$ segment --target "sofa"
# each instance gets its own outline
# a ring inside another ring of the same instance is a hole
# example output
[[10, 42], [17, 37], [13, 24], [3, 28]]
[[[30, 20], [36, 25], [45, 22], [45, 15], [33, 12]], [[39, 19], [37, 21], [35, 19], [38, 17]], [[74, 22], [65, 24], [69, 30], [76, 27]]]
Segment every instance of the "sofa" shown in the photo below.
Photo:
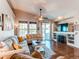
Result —
[[27, 43], [26, 39], [23, 39], [23, 41], [19, 43], [17, 36], [13, 36], [11, 37], [10, 37], [3, 41], [4, 42], [8, 45], [9, 49], [9, 50], [13, 50], [12, 43], [14, 43], [19, 45], [23, 48], [22, 49], [26, 50], [23, 52], [30, 54], [30, 53]]
[[26, 38], [28, 39], [37, 40], [42, 40], [42, 34], [26, 34]]
[[[27, 40], [24, 38], [22, 42], [20, 42], [18, 41], [18, 37], [16, 36], [13, 36], [9, 37], [2, 41], [3, 42], [5, 43], [5, 46], [3, 51], [5, 52], [1, 52], [0, 50], [0, 53], [4, 54], [3, 55], [3, 57], [0, 57], [0, 59], [39, 59], [41, 58], [36, 58], [32, 57], [32, 54], [30, 54], [29, 48], [27, 44]], [[23, 48], [21, 49], [14, 50], [13, 45], [12, 47], [12, 43], [15, 43], [21, 46]], [[41, 55], [39, 51], [38, 53], [36, 53], [39, 57], [39, 53]], [[37, 56], [34, 54], [33, 54], [33, 55]], [[5, 51], [5, 49], [6, 49], [6, 50]], [[0, 54], [0, 56], [1, 56], [1, 55]]]
[[[6, 55], [6, 56], [2, 58], [4, 59], [11, 59], [11, 56], [15, 54], [16, 53], [21, 53], [26, 55], [30, 55], [29, 47], [28, 47], [26, 39], [23, 39], [23, 41], [19, 43], [18, 40], [17, 36], [11, 36], [13, 37], [9, 37], [2, 41], [4, 42], [6, 46], [5, 49], [7, 49], [8, 52], [6, 53], [10, 53], [10, 55]], [[15, 43], [21, 46], [22, 48], [21, 50], [17, 49], [19, 50], [14, 50], [13, 46], [12, 48], [12, 43]], [[15, 52], [15, 53], [14, 54], [14, 52]]]
[[32, 40], [42, 41], [42, 34], [26, 34], [26, 36], [28, 44], [32, 44]]

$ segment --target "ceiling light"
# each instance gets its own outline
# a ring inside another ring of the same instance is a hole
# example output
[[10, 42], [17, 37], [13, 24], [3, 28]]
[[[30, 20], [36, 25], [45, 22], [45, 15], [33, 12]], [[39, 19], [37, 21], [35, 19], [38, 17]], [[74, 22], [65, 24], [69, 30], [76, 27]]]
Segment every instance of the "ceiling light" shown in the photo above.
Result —
[[40, 15], [39, 20], [43, 20], [43, 16], [41, 16]]
[[42, 11], [42, 9], [40, 9], [40, 15], [39, 20], [43, 20]]
[[63, 16], [58, 16], [60, 17], [56, 18], [60, 20], [66, 18]]

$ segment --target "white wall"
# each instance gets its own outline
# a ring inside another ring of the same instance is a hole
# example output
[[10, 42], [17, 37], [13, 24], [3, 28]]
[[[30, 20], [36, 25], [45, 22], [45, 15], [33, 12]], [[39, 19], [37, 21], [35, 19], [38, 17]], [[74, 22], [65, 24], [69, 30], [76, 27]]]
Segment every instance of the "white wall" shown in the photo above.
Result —
[[[74, 23], [76, 27], [77, 24], [77, 27], [74, 32], [75, 34], [75, 47], [78, 48], [79, 48], [79, 18], [77, 19], [76, 19]], [[77, 30], [76, 31], [76, 29], [77, 29]]]
[[[0, 13], [6, 14], [10, 17], [13, 22], [14, 20], [14, 15], [8, 3], [7, 4], [7, 0], [0, 0]], [[9, 30], [11, 31], [0, 31], [0, 40], [4, 40], [6, 38], [10, 36], [13, 36], [14, 34], [14, 30]]]
[[66, 23], [75, 23], [73, 22], [77, 19], [74, 17], [71, 19], [64, 20], [59, 22], [59, 24]]
[[7, 0], [0, 0], [0, 12], [5, 13], [3, 14], [7, 14], [11, 17], [14, 16], [14, 15], [8, 3], [7, 4]]

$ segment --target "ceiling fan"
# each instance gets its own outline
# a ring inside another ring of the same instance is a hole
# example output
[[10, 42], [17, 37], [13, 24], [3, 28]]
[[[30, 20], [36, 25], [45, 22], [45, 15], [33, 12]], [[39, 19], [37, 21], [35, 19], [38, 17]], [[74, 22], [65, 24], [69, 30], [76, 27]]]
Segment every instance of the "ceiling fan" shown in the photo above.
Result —
[[42, 14], [42, 10], [44, 10], [40, 8], [40, 15], [38, 19], [41, 20], [48, 19], [48, 17], [44, 17]]

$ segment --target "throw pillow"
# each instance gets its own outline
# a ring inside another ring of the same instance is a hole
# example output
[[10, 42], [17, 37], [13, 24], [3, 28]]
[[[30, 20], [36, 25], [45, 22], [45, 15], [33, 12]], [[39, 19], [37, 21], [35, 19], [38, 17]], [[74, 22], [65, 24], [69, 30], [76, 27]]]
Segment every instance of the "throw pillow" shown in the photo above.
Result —
[[26, 37], [27, 40], [29, 40], [33, 37], [29, 34], [27, 34]]
[[32, 53], [32, 57], [42, 59], [42, 54], [40, 52], [36, 51], [35, 51]]
[[22, 36], [19, 36], [18, 39], [19, 42], [22, 42], [23, 40]]

